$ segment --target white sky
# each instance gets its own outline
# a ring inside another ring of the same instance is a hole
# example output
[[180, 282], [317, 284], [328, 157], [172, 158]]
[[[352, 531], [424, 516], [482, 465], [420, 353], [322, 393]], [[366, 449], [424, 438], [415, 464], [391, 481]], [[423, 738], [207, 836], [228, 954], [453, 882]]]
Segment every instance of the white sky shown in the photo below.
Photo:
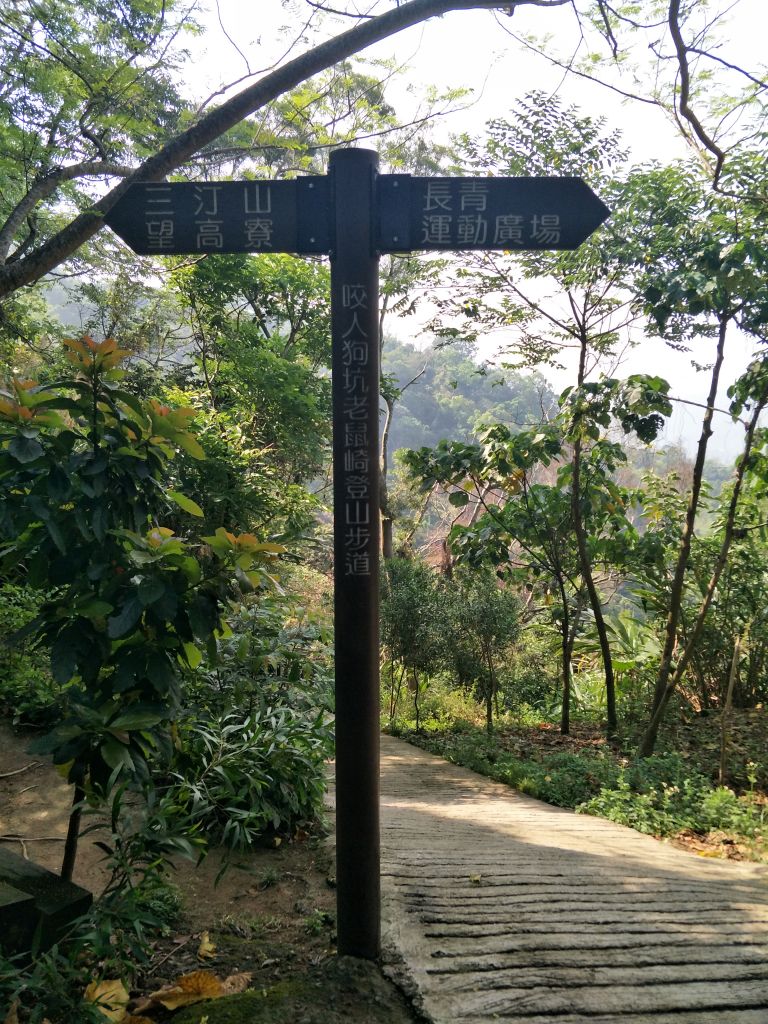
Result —
[[[551, 34], [554, 51], [569, 54], [578, 45], [574, 19], [568, 8], [519, 8], [513, 18], [485, 11], [455, 12], [399, 34], [364, 52], [365, 58], [395, 58], [410, 69], [387, 94], [404, 121], [418, 109], [420, 89], [434, 85], [439, 88], [470, 87], [476, 101], [442, 118], [432, 131], [438, 138], [465, 131], [479, 134], [488, 118], [507, 117], [516, 100], [534, 88], [559, 93], [564, 102], [578, 104], [585, 113], [606, 115], [609, 128], [621, 127], [635, 160], [665, 160], [686, 154], [678, 134], [658, 108], [625, 100], [600, 86], [568, 75], [520, 47], [508, 33]], [[247, 4], [240, 0], [218, 0], [205, 17], [206, 35], [195, 43], [195, 78], [187, 84], [197, 98], [249, 73], [265, 70], [282, 57], [295, 36], [300, 14], [305, 18], [310, 9], [298, 0], [256, 0]], [[709, 374], [694, 371], [687, 355], [672, 352], [659, 341], [646, 339], [622, 364], [619, 373], [652, 372], [665, 376], [672, 383], [672, 393], [696, 402], [705, 400]], [[726, 60], [755, 67], [764, 59], [765, 40], [768, 36], [768, 0], [739, 0], [733, 5], [724, 0], [715, 7], [732, 7], [729, 33], [719, 54]], [[698, 436], [702, 411], [677, 404], [664, 436], [671, 443], [683, 443], [689, 450]], [[719, 415], [710, 447], [712, 457], [730, 461], [738, 449], [744, 432]], [[717, 404], [727, 405], [726, 388], [749, 359], [752, 345], [734, 334], [722, 376], [724, 383]], [[573, 380], [568, 374], [546, 374], [557, 390]], [[406, 341], [413, 321], [399, 329], [393, 325], [394, 332]], [[624, 74], [615, 80], [631, 92], [633, 86]], [[309, 33], [307, 44], [322, 38]], [[697, 361], [707, 362], [701, 349]], [[336, 31], [350, 24], [339, 22]]]

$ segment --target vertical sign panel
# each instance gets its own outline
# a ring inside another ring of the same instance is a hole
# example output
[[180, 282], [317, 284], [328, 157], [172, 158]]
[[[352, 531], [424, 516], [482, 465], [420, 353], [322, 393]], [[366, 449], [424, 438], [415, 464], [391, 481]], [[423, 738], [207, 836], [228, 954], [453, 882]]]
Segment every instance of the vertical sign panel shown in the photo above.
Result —
[[331, 254], [332, 325], [336, 719], [337, 867], [338, 953], [374, 959], [379, 953], [379, 682], [378, 599], [379, 507], [378, 430], [379, 385], [378, 266], [372, 235], [373, 199], [378, 159], [374, 151], [342, 150], [332, 153], [330, 164], [335, 212], [335, 248]]

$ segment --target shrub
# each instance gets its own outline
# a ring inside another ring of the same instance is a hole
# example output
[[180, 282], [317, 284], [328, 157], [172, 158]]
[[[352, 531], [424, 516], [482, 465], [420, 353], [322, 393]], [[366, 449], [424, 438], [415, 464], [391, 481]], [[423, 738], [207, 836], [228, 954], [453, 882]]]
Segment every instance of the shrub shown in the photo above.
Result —
[[614, 784], [617, 777], [617, 768], [610, 760], [597, 754], [589, 755], [583, 754], [578, 756], [570, 753], [559, 753], [547, 758], [540, 766], [537, 781], [538, 790], [535, 795], [548, 802], [565, 807], [574, 807], [593, 796], [605, 786]]
[[235, 849], [245, 848], [267, 831], [290, 832], [297, 824], [314, 819], [321, 807], [325, 789], [325, 761], [332, 753], [332, 736], [325, 712], [310, 714], [283, 705], [244, 715], [231, 713], [209, 721], [189, 719], [183, 728], [183, 751], [179, 758], [179, 769], [173, 773], [173, 796], [190, 814], [210, 839]]
[[196, 672], [187, 674], [184, 689], [186, 704], [196, 708], [200, 717], [217, 718], [236, 708], [245, 716], [265, 707], [289, 705], [308, 713], [321, 708], [331, 711], [333, 704], [333, 660], [330, 632], [309, 617], [302, 608], [284, 597], [259, 594], [242, 602], [227, 616], [228, 636], [219, 640], [217, 665], [206, 672], [201, 666]]
[[600, 792], [576, 808], [580, 812], [598, 815], [647, 833], [664, 836], [687, 830], [703, 834], [715, 830], [733, 833], [753, 838], [765, 831], [765, 811], [750, 794], [740, 797], [727, 787], [714, 787], [705, 776], [687, 767], [684, 760], [676, 754], [662, 754], [639, 761], [623, 771], [615, 785], [602, 788]]
[[41, 595], [27, 587], [5, 582], [0, 588], [0, 635], [7, 640], [0, 648], [0, 709], [12, 716], [14, 721], [43, 725], [51, 724], [56, 720], [57, 710], [66, 687], [55, 683], [48, 668], [48, 659], [42, 652], [34, 650], [30, 643], [23, 640], [9, 643], [8, 639], [32, 621], [39, 610]]

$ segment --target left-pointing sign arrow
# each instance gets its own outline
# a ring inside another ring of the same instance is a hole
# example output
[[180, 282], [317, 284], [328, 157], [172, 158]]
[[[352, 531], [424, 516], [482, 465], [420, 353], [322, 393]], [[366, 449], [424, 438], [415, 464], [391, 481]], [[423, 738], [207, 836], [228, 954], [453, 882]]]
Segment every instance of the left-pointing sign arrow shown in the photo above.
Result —
[[106, 222], [134, 251], [143, 255], [164, 255], [197, 253], [279, 252], [304, 254], [327, 253], [330, 248], [330, 212], [328, 179], [323, 176], [308, 176], [294, 180], [184, 183], [141, 183], [132, 185], [104, 218]]

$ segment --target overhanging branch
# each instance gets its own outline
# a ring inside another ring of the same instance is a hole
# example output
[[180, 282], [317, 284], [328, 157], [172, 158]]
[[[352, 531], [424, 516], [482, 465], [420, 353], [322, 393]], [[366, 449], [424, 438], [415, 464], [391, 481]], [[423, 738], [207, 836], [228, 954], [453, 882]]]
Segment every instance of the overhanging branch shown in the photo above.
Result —
[[437, 16], [459, 10], [515, 8], [529, 5], [539, 7], [558, 7], [570, 4], [572, 0], [519, 0], [511, 5], [495, 0], [410, 0], [404, 4], [351, 28], [320, 44], [256, 82], [202, 117], [198, 122], [170, 141], [94, 205], [93, 210], [82, 214], [36, 250], [12, 264], [0, 267], [0, 299], [22, 286], [33, 282], [52, 270], [101, 229], [104, 216], [133, 182], [161, 180], [196, 153], [246, 117], [304, 81], [365, 48], [405, 29]]

